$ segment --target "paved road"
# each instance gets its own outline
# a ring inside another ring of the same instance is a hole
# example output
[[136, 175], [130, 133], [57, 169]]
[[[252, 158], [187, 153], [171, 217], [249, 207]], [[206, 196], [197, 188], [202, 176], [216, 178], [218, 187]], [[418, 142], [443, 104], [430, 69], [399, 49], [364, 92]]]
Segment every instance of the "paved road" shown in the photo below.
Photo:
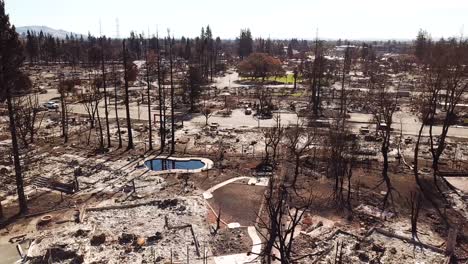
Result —
[[[392, 127], [396, 133], [402, 130], [404, 135], [410, 135], [414, 136], [418, 135], [421, 123], [414, 114], [407, 112], [400, 112], [395, 113]], [[366, 125], [372, 125], [369, 127], [376, 128], [372, 121], [372, 114], [350, 113], [351, 118], [348, 121], [352, 122], [351, 127], [353, 131], [358, 132], [360, 127]], [[468, 127], [462, 126], [454, 126], [449, 129], [448, 136], [453, 137], [464, 138], [468, 138]], [[442, 126], [433, 126], [433, 134], [436, 135], [442, 132]], [[429, 127], [426, 126], [423, 130], [423, 136], [429, 136]]]
[[[271, 119], [260, 121], [251, 115], [245, 115], [242, 109], [235, 109], [230, 117], [212, 116], [209, 120], [210, 123], [217, 123], [222, 127], [226, 128], [247, 127], [271, 127], [275, 125], [275, 121]], [[421, 124], [417, 117], [407, 109], [401, 109], [403, 110], [394, 114], [394, 123], [392, 127], [397, 133], [402, 128], [404, 135], [417, 135]], [[235, 84], [234, 81], [239, 79], [238, 73], [234, 71], [223, 76], [215, 78], [215, 82], [213, 85], [221, 89], [225, 87], [245, 87], [247, 86]], [[353, 131], [358, 132], [360, 127], [372, 123], [372, 114], [350, 113], [351, 118], [349, 120]], [[138, 106], [136, 102], [130, 105], [130, 111], [132, 119], [148, 120], [147, 105], [142, 105]], [[298, 120], [296, 114], [286, 111], [280, 113], [282, 125], [286, 126], [292, 124], [296, 124]], [[449, 131], [449, 137], [468, 138], [468, 127], [451, 127]], [[39, 94], [39, 101], [42, 103], [59, 96], [56, 89], [49, 89], [47, 94]], [[191, 120], [184, 122], [187, 126], [205, 124], [205, 118], [201, 115], [195, 115]], [[86, 110], [82, 104], [71, 104], [72, 112], [82, 114], [87, 114]], [[118, 113], [120, 118], [126, 118], [125, 106], [119, 104]], [[115, 112], [113, 104], [109, 104], [109, 118], [115, 118]], [[100, 115], [104, 118], [104, 103], [100, 102]], [[436, 125], [433, 129], [434, 134], [440, 133], [442, 128]], [[427, 126], [423, 131], [423, 135], [429, 135]], [[159, 110], [152, 110], [153, 116], [158, 114]], [[152, 109], [156, 109], [156, 104], [152, 104]]]

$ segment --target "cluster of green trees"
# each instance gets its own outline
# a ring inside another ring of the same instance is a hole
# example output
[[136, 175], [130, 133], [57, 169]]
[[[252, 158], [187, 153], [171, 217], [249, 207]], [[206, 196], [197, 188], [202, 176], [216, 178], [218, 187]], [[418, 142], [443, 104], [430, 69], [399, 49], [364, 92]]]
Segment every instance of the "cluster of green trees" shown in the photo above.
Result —
[[[31, 64], [38, 63], [61, 62], [88, 64], [98, 64], [101, 59], [101, 47], [103, 44], [106, 55], [106, 60], [113, 60], [122, 58], [121, 40], [104, 37], [96, 37], [90, 34], [85, 38], [81, 35], [67, 35], [65, 39], [54, 38], [52, 35], [41, 32], [27, 31], [25, 38], [20, 40], [24, 43], [25, 49], [25, 55]], [[127, 40], [127, 48], [129, 58], [140, 60], [144, 59], [144, 52], [147, 47], [152, 50], [161, 49], [161, 55], [167, 55], [172, 44], [173, 53], [175, 57], [182, 58], [192, 64], [199, 64], [202, 70], [204, 76], [211, 79], [216, 72], [223, 69], [221, 61], [221, 56], [223, 44], [219, 37], [214, 38], [210, 27], [203, 28], [200, 36], [193, 39], [182, 37], [179, 40], [169, 36], [161, 39], [157, 36], [148, 36], [131, 32], [130, 36]], [[158, 39], [161, 40], [158, 44]]]
[[[204, 79], [212, 80], [215, 73], [225, 69], [225, 60], [237, 57], [241, 59], [247, 58], [252, 53], [265, 53], [278, 58], [292, 58], [294, 51], [299, 52], [299, 57], [304, 58], [314, 45], [310, 41], [296, 39], [286, 40], [275, 40], [259, 38], [254, 40], [250, 29], [242, 29], [236, 41], [222, 40], [218, 37], [214, 38], [210, 25], [202, 28], [200, 36], [193, 38], [187, 38], [183, 36], [179, 39], [169, 36], [165, 38], [158, 44], [159, 36], [146, 36], [132, 31], [127, 39], [128, 58], [139, 60], [144, 59], [144, 52], [147, 44], [148, 49], [155, 50], [159, 47], [162, 55], [169, 54], [169, 45], [172, 45], [174, 57], [183, 59], [191, 65], [196, 65], [201, 68], [201, 72]], [[104, 37], [96, 37], [90, 34], [88, 36], [69, 34], [63, 40], [42, 32], [28, 31], [22, 40], [25, 47], [25, 54], [30, 64], [39, 63], [60, 62], [75, 64], [96, 65], [100, 63], [101, 57], [101, 46], [104, 46], [106, 60], [117, 60], [122, 58], [121, 40]]]
[[[459, 38], [452, 37], [447, 39], [443, 38], [436, 41], [433, 40], [429, 33], [423, 30], [420, 30], [417, 35], [416, 39], [414, 43], [414, 55], [421, 63], [426, 64], [430, 64], [435, 62], [435, 60], [443, 59], [444, 60], [456, 53], [462, 58], [466, 51], [466, 44], [467, 40]], [[441, 61], [440, 63], [445, 63]]]
[[[81, 35], [74, 35], [76, 34], [67, 35], [65, 39], [60, 39], [48, 34], [44, 34], [42, 31], [38, 32], [28, 30], [25, 37], [22, 41], [25, 47], [25, 56], [27, 57], [30, 64], [41, 63], [47, 64], [51, 62], [67, 62], [75, 64], [82, 63], [86, 63], [95, 64], [100, 62], [100, 38], [97, 38], [89, 34], [86, 39]], [[109, 52], [114, 51], [118, 48], [118, 42], [109, 38], [103, 37], [105, 47]], [[115, 49], [110, 49], [111, 46]]]

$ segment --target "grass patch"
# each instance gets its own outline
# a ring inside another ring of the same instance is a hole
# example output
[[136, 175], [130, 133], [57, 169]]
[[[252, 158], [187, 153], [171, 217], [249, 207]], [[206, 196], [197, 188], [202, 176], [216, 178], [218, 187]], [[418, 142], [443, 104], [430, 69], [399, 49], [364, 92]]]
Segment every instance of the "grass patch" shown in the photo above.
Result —
[[[289, 74], [285, 76], [273, 76], [265, 78], [266, 81], [275, 81], [281, 83], [288, 84], [292, 84], [294, 83], [294, 79], [293, 74]], [[252, 78], [247, 77], [243, 77], [240, 79], [245, 80], [252, 80]], [[260, 78], [254, 78], [253, 80], [259, 81], [263, 80]], [[299, 77], [297, 78], [297, 82], [299, 82], [303, 79], [300, 77]]]
[[303, 92], [297, 92], [292, 94], [291, 95], [291, 96], [296, 97], [302, 97], [303, 96]]

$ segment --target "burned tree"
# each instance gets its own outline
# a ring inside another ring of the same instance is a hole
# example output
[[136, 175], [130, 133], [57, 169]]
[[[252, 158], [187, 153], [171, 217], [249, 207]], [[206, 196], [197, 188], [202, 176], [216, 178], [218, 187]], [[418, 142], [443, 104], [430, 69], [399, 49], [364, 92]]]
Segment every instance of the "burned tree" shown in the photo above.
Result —
[[104, 50], [103, 37], [100, 38], [101, 52], [101, 60], [102, 80], [102, 85], [104, 97], [103, 96], [104, 101], [105, 113], [106, 128], [107, 138], [107, 147], [110, 148], [111, 146], [111, 139], [109, 123], [108, 102], [107, 90], [106, 81], [105, 57]]
[[[278, 149], [279, 145], [283, 138], [284, 134], [284, 129], [281, 123], [281, 118], [279, 114], [274, 116], [275, 126], [263, 129], [262, 130], [263, 135], [265, 143], [265, 161], [264, 159], [265, 164], [270, 164], [276, 167], [276, 161]], [[270, 148], [272, 152], [270, 155]]]
[[125, 96], [126, 118], [127, 123], [127, 127], [128, 141], [127, 150], [134, 149], [132, 130], [131, 119], [129, 103], [129, 71], [133, 69], [133, 64], [128, 62], [127, 59], [127, 51], [125, 43], [125, 40], [123, 40], [123, 60], [124, 74]]
[[174, 40], [170, 38], [169, 32], [168, 31], [169, 51], [170, 71], [170, 80], [171, 92], [170, 90], [171, 96], [171, 102], [170, 100], [171, 106], [171, 153], [175, 153], [175, 119], [174, 106], [175, 108], [174, 100], [175, 94], [174, 92], [175, 90], [173, 78], [173, 50]]
[[[447, 43], [440, 41], [431, 48], [431, 57], [427, 59], [427, 64], [423, 66], [423, 77], [422, 84], [420, 88], [420, 95], [415, 105], [419, 112], [422, 123], [419, 129], [417, 140], [415, 144], [413, 163], [413, 173], [416, 181], [425, 199], [429, 201], [447, 227], [449, 226], [449, 222], [446, 216], [442, 211], [434, 196], [421, 180], [419, 169], [419, 154], [423, 131], [425, 126], [429, 126], [429, 148], [432, 158], [433, 181], [439, 193], [443, 195], [438, 182], [439, 177], [448, 187], [453, 188], [444, 178], [439, 176], [439, 165], [440, 158], [444, 151], [446, 146], [446, 139], [449, 129], [453, 125], [456, 114], [456, 108], [468, 90], [467, 73], [466, 62], [465, 64], [467, 43], [452, 41]], [[436, 139], [433, 128], [439, 122], [441, 122], [441, 132]], [[440, 111], [444, 108], [445, 111]]]
[[300, 169], [300, 162], [301, 156], [305, 154], [311, 147], [317, 139], [318, 135], [316, 129], [311, 130], [305, 128], [303, 124], [299, 124], [299, 120], [294, 126], [290, 126], [286, 129], [285, 134], [285, 144], [287, 147], [294, 160], [294, 174], [292, 184], [291, 184], [294, 189], [296, 188], [296, 184]]
[[23, 144], [25, 148], [28, 148], [29, 144], [34, 143], [35, 136], [41, 124], [44, 114], [39, 121], [39, 124], [36, 123], [40, 109], [37, 93], [28, 95], [16, 98], [14, 105], [16, 116], [15, 120], [18, 131], [18, 135]]
[[309, 107], [312, 112], [312, 117], [316, 119], [319, 117], [319, 111], [321, 107], [321, 94], [322, 86], [324, 83], [324, 79], [326, 71], [326, 61], [323, 50], [323, 44], [317, 39], [315, 42], [315, 52], [314, 50], [315, 57], [313, 62], [307, 64], [305, 74], [308, 78], [310, 89], [310, 95]]
[[258, 101], [257, 110], [257, 118], [261, 119], [262, 118], [271, 118], [272, 114], [273, 107], [272, 100], [272, 96], [270, 91], [267, 87], [260, 85], [262, 86], [257, 86], [255, 92], [255, 96]]
[[159, 114], [160, 132], [159, 130], [161, 146], [160, 147], [160, 148], [162, 152], [165, 148], [166, 140], [165, 113], [166, 104], [165, 106], [164, 78], [164, 68], [161, 61], [161, 49], [158, 36], [157, 38], [156, 36], [157, 58], [157, 69], [158, 87], [159, 109]]
[[292, 200], [287, 187], [279, 180], [271, 178], [268, 189], [265, 195], [265, 217], [259, 216], [260, 223], [258, 224], [259, 232], [265, 242], [260, 256], [263, 263], [269, 264], [278, 261], [285, 264], [294, 263], [297, 259], [292, 249], [294, 242], [296, 229], [301, 222], [305, 212], [310, 207], [311, 201], [310, 197], [302, 200], [297, 207], [291, 207]]
[[120, 81], [118, 75], [115, 70], [115, 65], [113, 65], [112, 68], [112, 72], [114, 84], [114, 107], [116, 119], [117, 131], [119, 144], [118, 147], [119, 149], [122, 148], [122, 137], [121, 133], [119, 117], [118, 112], [118, 106], [117, 102], [118, 98], [118, 86], [120, 86]]
[[389, 164], [389, 159], [388, 154], [390, 150], [391, 135], [394, 113], [396, 112], [398, 101], [398, 94], [394, 92], [390, 92], [387, 83], [385, 75], [380, 71], [379, 66], [374, 64], [369, 72], [370, 78], [369, 91], [366, 100], [369, 111], [371, 112], [377, 129], [377, 133], [382, 139], [380, 148], [383, 160], [382, 175], [382, 181], [379, 185], [385, 182], [387, 190], [382, 203], [383, 210], [387, 206], [388, 198], [390, 198], [393, 204], [393, 197], [392, 193], [393, 189], [390, 178], [388, 174]]
[[414, 193], [412, 192], [410, 196], [410, 200], [409, 202], [411, 206], [411, 231], [413, 240], [419, 240], [418, 236], [417, 227], [421, 205], [421, 198], [418, 192]]
[[92, 131], [95, 127], [96, 119], [98, 120], [99, 138], [101, 150], [103, 147], [103, 139], [102, 128], [98, 112], [99, 110], [99, 104], [102, 98], [101, 94], [97, 85], [98, 81], [91, 78], [91, 74], [89, 74], [89, 90], [84, 94], [80, 95], [81, 104], [82, 104], [88, 115], [90, 126], [90, 128], [87, 140], [87, 144], [89, 144], [90, 139]]
[[345, 51], [343, 62], [341, 86], [340, 109], [340, 114], [345, 117], [346, 111], [346, 104], [345, 86], [346, 74], [348, 74], [351, 69], [352, 64], [351, 55], [351, 51], [349, 43], [348, 43], [346, 48]]
[[[333, 196], [334, 201], [338, 206], [347, 205], [351, 210], [350, 203], [350, 192], [352, 172], [355, 159], [353, 154], [358, 147], [356, 141], [351, 136], [349, 132], [345, 129], [343, 129], [344, 125], [341, 123], [345, 120], [338, 120], [331, 124], [326, 141], [327, 146], [326, 149], [328, 162], [327, 169], [327, 173], [328, 177], [334, 179]], [[344, 185], [346, 178], [348, 181], [348, 194], [345, 200]]]
[[[434, 209], [435, 209], [442, 220], [446, 226], [450, 225], [445, 215], [440, 209], [438, 204], [431, 193], [430, 192], [425, 186], [421, 180], [420, 176], [419, 167], [419, 158], [420, 146], [422, 137], [422, 133], [424, 128], [424, 124], [422, 124], [419, 130], [417, 138], [414, 149], [413, 164], [412, 168], [414, 177], [415, 177], [415, 180], [425, 199], [429, 201]], [[425, 117], [423, 118], [427, 118], [427, 114], [423, 116]]]
[[[467, 56], [466, 52], [468, 45], [467, 43], [457, 43], [452, 41], [447, 44], [443, 42], [437, 43], [432, 51], [433, 57], [429, 62], [424, 73], [424, 87], [422, 92], [427, 98], [423, 101], [422, 110], [427, 112], [427, 118], [423, 120], [423, 123], [429, 126], [429, 136], [430, 150], [432, 158], [433, 179], [437, 189], [441, 192], [438, 182], [439, 174], [439, 165], [440, 159], [446, 147], [446, 140], [448, 133], [450, 127], [454, 124], [457, 117], [457, 107], [468, 91], [468, 69], [466, 65]], [[440, 121], [442, 128], [440, 134], [436, 135], [433, 127]], [[441, 178], [447, 186], [452, 187], [442, 176]]]
[[22, 46], [19, 40], [14, 26], [11, 25], [9, 21], [9, 17], [5, 12], [5, 4], [3, 0], [0, 0], [0, 101], [4, 102], [6, 100], [7, 104], [11, 137], [12, 139], [12, 149], [14, 161], [16, 185], [19, 204], [19, 209], [21, 214], [26, 214], [28, 210], [27, 201], [24, 191], [23, 179], [19, 151], [15, 118], [12, 100], [12, 97], [20, 93], [22, 89], [26, 87], [20, 85], [24, 79], [29, 79], [20, 70], [24, 58], [22, 54]]
[[149, 131], [148, 138], [148, 143], [149, 145], [148, 150], [153, 150], [152, 127], [151, 105], [151, 80], [150, 76], [153, 70], [155, 59], [155, 57], [153, 53], [149, 53], [148, 40], [146, 40], [145, 43], [145, 60], [146, 72], [147, 92], [146, 96], [147, 94], [148, 114], [148, 126]]
[[96, 117], [98, 122], [98, 126], [99, 138], [98, 136], [99, 142], [99, 151], [103, 151], [104, 149], [104, 138], [102, 124], [100, 116], [99, 107], [98, 105], [100, 101], [102, 98], [101, 94], [98, 88], [96, 87], [97, 88], [96, 90], [98, 101], [96, 104]]
[[80, 82], [77, 80], [72, 79], [64, 80], [62, 75], [61, 74], [59, 83], [57, 88], [60, 95], [61, 111], [61, 117], [62, 135], [61, 135], [64, 139], [64, 143], [68, 143], [68, 114], [70, 110], [68, 105], [67, 98], [69, 94], [75, 91], [75, 85]]
[[213, 110], [209, 108], [206, 104], [206, 99], [205, 102], [201, 111], [202, 114], [205, 118], [205, 126], [208, 126], [208, 121], [210, 117], [214, 114]]

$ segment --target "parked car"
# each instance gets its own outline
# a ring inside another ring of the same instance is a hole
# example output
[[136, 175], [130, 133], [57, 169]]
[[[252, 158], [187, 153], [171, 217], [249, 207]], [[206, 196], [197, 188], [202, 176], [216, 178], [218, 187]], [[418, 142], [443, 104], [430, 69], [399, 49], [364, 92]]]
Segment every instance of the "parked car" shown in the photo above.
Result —
[[49, 109], [58, 109], [59, 107], [59, 106], [56, 102], [50, 101], [46, 103], [43, 106]]
[[370, 130], [368, 126], [363, 126], [360, 128], [360, 132], [362, 135], [366, 135], [370, 133]]
[[254, 169], [254, 175], [260, 177], [272, 176], [273, 174], [273, 166], [269, 164], [261, 163]]

